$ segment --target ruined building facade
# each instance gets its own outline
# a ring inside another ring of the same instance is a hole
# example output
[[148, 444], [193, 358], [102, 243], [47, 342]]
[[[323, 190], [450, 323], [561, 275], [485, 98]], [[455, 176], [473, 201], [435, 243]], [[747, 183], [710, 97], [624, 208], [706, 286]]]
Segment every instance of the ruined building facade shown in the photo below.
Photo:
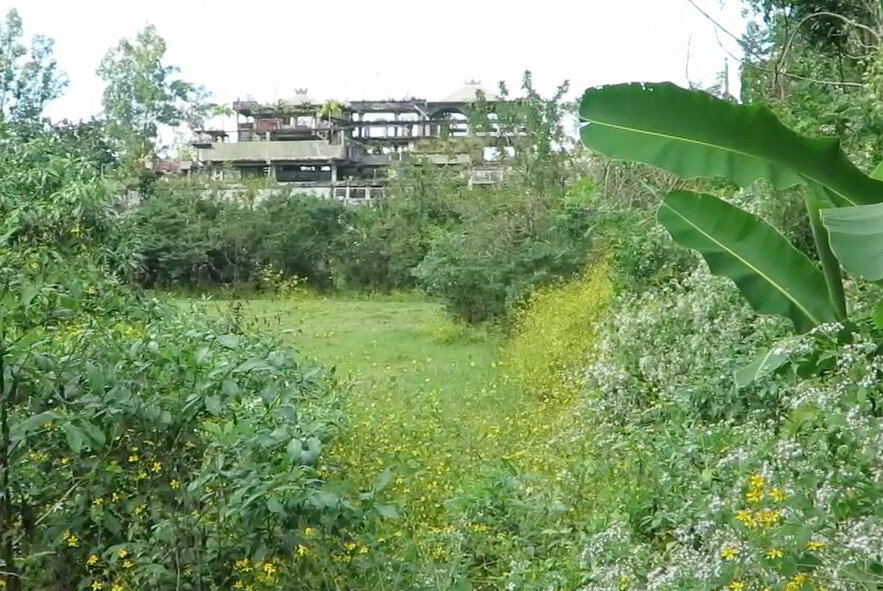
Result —
[[497, 128], [477, 134], [470, 126], [466, 115], [478, 100], [491, 111], [501, 102], [496, 96], [483, 90], [477, 82], [468, 82], [464, 88], [441, 100], [435, 101], [416, 99], [316, 103], [308, 97], [305, 90], [299, 90], [294, 99], [270, 105], [251, 101], [237, 101], [232, 105], [236, 115], [235, 141], [224, 131], [201, 131], [194, 143], [196, 167], [218, 180], [233, 181], [249, 178], [267, 178], [296, 187], [298, 191], [352, 203], [367, 203], [382, 197], [394, 163], [406, 159], [415, 159], [427, 165], [455, 167], [462, 172], [464, 182], [472, 185], [498, 183], [504, 171], [494, 148], [506, 143], [506, 136]]

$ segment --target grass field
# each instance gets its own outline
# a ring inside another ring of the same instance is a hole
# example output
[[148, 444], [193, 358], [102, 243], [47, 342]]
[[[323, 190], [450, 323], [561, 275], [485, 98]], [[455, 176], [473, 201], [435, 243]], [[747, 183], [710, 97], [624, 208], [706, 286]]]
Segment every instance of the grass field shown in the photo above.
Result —
[[[389, 483], [380, 495], [399, 510], [400, 518], [388, 521], [364, 540], [366, 551], [384, 557], [384, 564], [376, 564], [377, 588], [401, 588], [390, 573], [436, 566], [432, 571], [440, 579], [426, 584], [431, 589], [455, 588], [465, 584], [494, 589], [505, 572], [511, 581], [511, 559], [544, 544], [544, 536], [560, 541], [582, 521], [589, 504], [585, 483], [579, 480], [581, 457], [570, 433], [573, 409], [571, 404], [543, 402], [520, 392], [508, 379], [499, 361], [501, 339], [493, 333], [459, 327], [446, 318], [439, 305], [410, 296], [371, 299], [304, 297], [293, 299], [253, 299], [238, 303], [244, 319], [251, 319], [260, 330], [282, 335], [306, 355], [334, 368], [347, 390], [345, 409], [349, 421], [327, 454], [339, 477], [365, 491], [388, 469]], [[572, 535], [573, 544], [561, 544], [543, 560], [554, 562], [556, 571], [575, 569], [580, 539]]]

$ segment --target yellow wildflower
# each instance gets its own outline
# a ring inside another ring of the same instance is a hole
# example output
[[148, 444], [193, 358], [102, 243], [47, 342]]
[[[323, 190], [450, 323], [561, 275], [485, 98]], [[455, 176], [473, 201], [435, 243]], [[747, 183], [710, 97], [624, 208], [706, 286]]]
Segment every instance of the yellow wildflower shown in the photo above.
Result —
[[825, 543], [820, 541], [811, 541], [807, 544], [807, 548], [812, 551], [818, 551], [824, 548], [825, 547]]
[[734, 560], [738, 557], [739, 553], [737, 549], [729, 546], [727, 546], [721, 549], [721, 557], [725, 560]]
[[99, 558], [98, 556], [94, 554], [90, 554], [86, 560], [86, 564], [89, 566], [93, 566], [97, 564], [99, 562]]
[[769, 495], [774, 501], [778, 502], [782, 502], [786, 497], [785, 491], [780, 487], [774, 487], [769, 491]]
[[70, 547], [78, 547], [79, 545], [79, 540], [77, 536], [75, 535], [71, 535], [66, 538], [67, 545]]
[[766, 481], [765, 477], [761, 474], [756, 474], [750, 477], [749, 483], [752, 489], [757, 490], [761, 490], [764, 488]]
[[308, 527], [304, 529], [304, 536], [308, 538], [312, 538], [315, 534], [315, 530], [312, 527]]
[[124, 548], [122, 548], [118, 550], [118, 557], [122, 559], [127, 557], [128, 555], [128, 551]]
[[261, 569], [268, 575], [273, 575], [276, 571], [276, 566], [271, 563], [263, 563]]
[[131, 568], [134, 564], [131, 560], [127, 559], [122, 562], [122, 564], [123, 568], [127, 569]]
[[310, 552], [309, 548], [303, 545], [298, 544], [296, 548], [296, 552], [298, 556], [306, 556], [310, 554]]
[[180, 482], [178, 479], [174, 479], [170, 481], [170, 488], [173, 490], [178, 490], [180, 487]]
[[241, 559], [234, 562], [234, 569], [241, 572], [251, 572], [251, 562], [247, 559]]
[[151, 465], [151, 471], [155, 473], [159, 473], [161, 471], [162, 467], [161, 463], [157, 461]]
[[90, 587], [93, 591], [99, 591], [104, 588], [104, 584], [102, 582], [98, 581], [93, 581]]
[[784, 554], [782, 550], [777, 548], [772, 548], [767, 551], [766, 555], [770, 559], [778, 559], [783, 558]]
[[728, 586], [731, 591], [744, 591], [744, 585], [745, 584], [740, 581], [732, 581]]
[[764, 497], [764, 493], [763, 490], [750, 490], [745, 494], [745, 498], [747, 502], [752, 503], [758, 503], [762, 501]]
[[114, 583], [112, 587], [111, 586], [111, 591], [125, 591], [125, 587], [120, 583]]
[[128, 462], [132, 463], [136, 463], [139, 462], [140, 457], [136, 454], [130, 454], [128, 458]]

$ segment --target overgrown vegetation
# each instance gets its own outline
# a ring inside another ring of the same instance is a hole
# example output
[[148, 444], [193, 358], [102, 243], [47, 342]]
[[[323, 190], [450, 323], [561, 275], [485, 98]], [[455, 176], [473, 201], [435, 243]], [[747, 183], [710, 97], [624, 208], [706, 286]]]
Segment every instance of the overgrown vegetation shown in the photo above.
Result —
[[[588, 90], [580, 107], [587, 147], [645, 165], [612, 162], [573, 143], [566, 84], [549, 98], [539, 96], [530, 75], [493, 117], [515, 142], [503, 183], [470, 189], [458, 170], [405, 159], [390, 180], [386, 200], [358, 209], [254, 182], [234, 189], [200, 180], [163, 180], [147, 165], [161, 150], [162, 127], [198, 120], [211, 109], [200, 86], [181, 79], [165, 58], [165, 43], [152, 26], [110, 51], [99, 69], [107, 85], [104, 118], [80, 124], [45, 122], [41, 111], [65, 86], [46, 38], [23, 43], [21, 21], [13, 11], [0, 26], [0, 535], [0, 589], [245, 589], [580, 589], [587, 590], [866, 591], [883, 587], [883, 426], [881, 410], [881, 174], [866, 174], [880, 157], [878, 97], [883, 14], [877, 0], [746, 1], [753, 20], [744, 41], [743, 98], [771, 107], [740, 105], [668, 84], [617, 85]], [[492, 134], [488, 105], [479, 99], [469, 117], [474, 128]], [[163, 291], [246, 296], [215, 305]], [[791, 131], [842, 135], [844, 142], [808, 139]], [[141, 203], [121, 203], [119, 197], [137, 188]]]

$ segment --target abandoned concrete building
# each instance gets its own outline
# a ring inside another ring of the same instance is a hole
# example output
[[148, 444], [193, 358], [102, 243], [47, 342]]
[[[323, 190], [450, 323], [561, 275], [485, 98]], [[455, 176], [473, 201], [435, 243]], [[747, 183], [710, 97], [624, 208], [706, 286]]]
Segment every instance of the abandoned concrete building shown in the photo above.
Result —
[[469, 81], [462, 89], [438, 101], [412, 98], [397, 100], [358, 100], [341, 103], [331, 101], [320, 103], [309, 98], [305, 89], [298, 89], [294, 99], [273, 104], [261, 104], [252, 100], [233, 102], [236, 119], [235, 141], [224, 131], [201, 131], [193, 145], [195, 149], [195, 167], [218, 180], [235, 181], [247, 178], [264, 177], [296, 187], [298, 191], [352, 203], [368, 203], [383, 196], [393, 162], [411, 158], [430, 165], [456, 167], [469, 185], [492, 184], [502, 180], [503, 167], [497, 147], [508, 142], [497, 125], [489, 131], [473, 132], [466, 116], [470, 108], [480, 99], [492, 110], [502, 101], [496, 95], [481, 88], [477, 81]]

